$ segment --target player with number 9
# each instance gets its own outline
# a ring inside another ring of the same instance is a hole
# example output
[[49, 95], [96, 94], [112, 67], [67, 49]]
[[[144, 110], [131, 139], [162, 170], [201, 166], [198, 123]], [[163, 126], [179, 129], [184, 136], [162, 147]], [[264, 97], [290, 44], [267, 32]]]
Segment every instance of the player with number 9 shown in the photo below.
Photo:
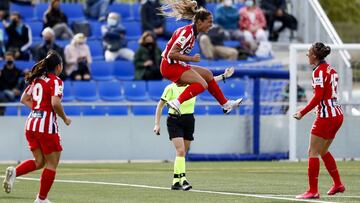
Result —
[[35, 202], [42, 203], [46, 203], [51, 202], [46, 198], [55, 179], [56, 169], [58, 165], [62, 148], [60, 142], [60, 138], [58, 130], [57, 115], [62, 119], [66, 125], [70, 125], [71, 121], [66, 115], [63, 109], [61, 102], [63, 91], [63, 83], [58, 76], [62, 71], [63, 67], [61, 56], [54, 51], [48, 53], [47, 57], [34, 65], [31, 72], [25, 78], [29, 84], [22, 95], [21, 102], [31, 109], [31, 111], [25, 125], [25, 132], [29, 147], [33, 154], [35, 160], [26, 160], [19, 164], [16, 168], [10, 166], [6, 170], [6, 174], [3, 185], [6, 193], [10, 193], [12, 191], [16, 177], [24, 175], [28, 173], [45, 167], [42, 173], [40, 183], [40, 190]]
[[325, 166], [333, 180], [333, 185], [327, 193], [329, 195], [333, 195], [339, 192], [345, 192], [345, 187], [341, 181], [340, 178], [336, 163], [332, 155], [328, 150], [343, 122], [343, 112], [341, 107], [338, 103], [337, 85], [338, 83], [338, 75], [334, 68], [324, 60], [326, 56], [330, 54], [331, 50], [329, 46], [325, 46], [322, 42], [317, 42], [310, 48], [307, 55], [309, 60], [309, 64], [315, 66], [312, 75], [312, 84], [314, 92], [314, 96], [305, 108], [295, 114], [294, 117], [299, 120], [316, 106], [317, 108], [317, 117], [312, 127], [311, 132], [309, 151], [308, 174], [309, 187], [306, 192], [295, 197], [301, 199], [306, 199], [319, 198], [320, 196], [318, 190], [318, 179], [320, 167], [320, 162], [318, 156], [320, 155], [325, 165]]

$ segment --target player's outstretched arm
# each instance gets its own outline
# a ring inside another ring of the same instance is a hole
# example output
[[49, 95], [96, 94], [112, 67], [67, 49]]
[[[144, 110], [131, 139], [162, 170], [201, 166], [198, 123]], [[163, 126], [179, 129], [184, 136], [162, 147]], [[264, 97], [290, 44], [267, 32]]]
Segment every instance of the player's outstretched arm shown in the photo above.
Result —
[[225, 79], [231, 77], [234, 73], [234, 68], [232, 67], [228, 68], [226, 68], [223, 74], [216, 76], [214, 78], [215, 81], [218, 82], [222, 80], [225, 81]]
[[71, 123], [71, 119], [67, 117], [64, 111], [63, 106], [62, 106], [60, 97], [56, 96], [52, 96], [51, 99], [51, 103], [54, 110], [59, 117], [63, 120], [66, 125], [70, 125]]
[[165, 101], [161, 99], [161, 101], [160, 99], [157, 105], [155, 117], [155, 123], [154, 130], [153, 130], [156, 135], [160, 135], [160, 119], [162, 112], [162, 110], [165, 105]]
[[27, 91], [24, 91], [21, 97], [20, 102], [26, 106], [31, 109], [32, 107], [32, 95], [27, 94]]

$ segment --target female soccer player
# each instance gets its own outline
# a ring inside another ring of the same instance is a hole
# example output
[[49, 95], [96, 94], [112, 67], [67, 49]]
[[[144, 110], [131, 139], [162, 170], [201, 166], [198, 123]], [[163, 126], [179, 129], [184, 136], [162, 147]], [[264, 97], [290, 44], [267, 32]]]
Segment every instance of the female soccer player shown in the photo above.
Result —
[[[172, 141], [176, 151], [176, 156], [174, 164], [174, 176], [172, 185], [171, 190], [190, 190], [192, 187], [187, 180], [185, 174], [185, 155], [189, 148], [190, 144], [194, 139], [193, 135], [194, 131], [195, 120], [193, 115], [196, 99], [196, 97], [192, 97], [194, 98], [188, 100], [181, 104], [180, 109], [181, 115], [176, 115], [174, 110], [170, 108], [168, 112], [169, 114], [167, 120], [167, 127], [169, 135], [169, 139]], [[176, 98], [187, 88], [186, 85], [172, 83], [166, 87], [157, 106], [155, 118], [155, 123], [154, 132], [158, 135], [160, 135], [160, 119], [162, 110], [167, 101]], [[217, 81], [224, 80], [229, 77], [234, 73], [234, 68], [230, 68], [225, 70], [224, 74], [214, 77], [214, 80]]]
[[62, 148], [58, 131], [57, 117], [56, 114], [62, 119], [66, 125], [71, 125], [71, 120], [66, 115], [63, 109], [61, 102], [63, 91], [63, 82], [57, 76], [62, 72], [63, 66], [61, 57], [55, 52], [50, 52], [46, 58], [35, 64], [30, 73], [25, 78], [29, 85], [25, 90], [21, 98], [21, 102], [31, 109], [29, 116], [25, 125], [25, 134], [28, 141], [29, 147], [33, 154], [35, 160], [26, 160], [19, 164], [16, 168], [10, 166], [6, 170], [6, 175], [3, 184], [6, 193], [10, 193], [13, 189], [15, 178], [45, 167], [42, 173], [40, 181], [40, 190], [34, 203], [47, 203], [51, 202], [46, 198], [55, 179], [56, 169], [58, 165]]
[[335, 160], [328, 150], [337, 132], [341, 126], [343, 121], [343, 111], [337, 100], [337, 93], [338, 75], [334, 68], [325, 62], [324, 59], [331, 51], [330, 47], [320, 42], [316, 42], [309, 50], [307, 56], [308, 56], [309, 64], [315, 66], [312, 75], [312, 84], [314, 91], [314, 96], [304, 109], [294, 114], [294, 118], [299, 120], [307, 113], [317, 106], [317, 117], [312, 127], [311, 132], [309, 151], [308, 174], [309, 187], [307, 191], [300, 195], [296, 196], [296, 198], [303, 199], [320, 198], [318, 191], [318, 180], [320, 165], [318, 156], [320, 155], [329, 173], [333, 180], [333, 185], [327, 193], [329, 195], [333, 195], [339, 192], [344, 192], [345, 188], [340, 179], [340, 177]]
[[204, 91], [206, 89], [213, 95], [222, 106], [224, 113], [229, 113], [234, 108], [238, 107], [242, 101], [242, 98], [235, 100], [227, 100], [220, 89], [218, 85], [215, 81], [211, 71], [207, 69], [197, 66], [185, 64], [185, 62], [200, 62], [200, 55], [196, 53], [193, 57], [188, 55], [194, 46], [197, 35], [200, 32], [208, 32], [213, 23], [212, 13], [202, 8], [198, 10], [196, 1], [188, 0], [178, 0], [174, 1], [166, 0], [164, 5], [160, 8], [161, 14], [170, 17], [175, 17], [178, 19], [184, 19], [193, 20], [193, 24], [188, 25], [177, 29], [167, 44], [166, 48], [162, 54], [162, 60], [160, 70], [163, 76], [164, 77], [176, 83], [189, 84], [185, 91], [176, 98], [168, 102], [167, 104], [170, 108], [174, 109], [177, 114], [180, 114], [180, 104], [190, 99]]

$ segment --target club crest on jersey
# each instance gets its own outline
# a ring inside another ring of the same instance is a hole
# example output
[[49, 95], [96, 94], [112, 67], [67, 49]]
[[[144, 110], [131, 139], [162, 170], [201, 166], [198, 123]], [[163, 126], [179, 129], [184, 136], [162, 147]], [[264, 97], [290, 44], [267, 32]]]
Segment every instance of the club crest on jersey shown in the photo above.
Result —
[[63, 94], [63, 86], [59, 86], [58, 90], [58, 94]]
[[186, 37], [185, 36], [181, 36], [179, 39], [179, 43], [183, 45], [185, 42], [186, 41]]

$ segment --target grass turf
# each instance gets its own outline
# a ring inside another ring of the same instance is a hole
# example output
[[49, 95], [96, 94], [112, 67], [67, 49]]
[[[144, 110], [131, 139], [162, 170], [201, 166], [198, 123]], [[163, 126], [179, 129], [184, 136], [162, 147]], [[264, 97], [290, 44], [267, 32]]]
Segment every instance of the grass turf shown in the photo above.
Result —
[[[297, 194], [303, 192], [307, 186], [307, 162], [292, 163], [288, 162], [189, 162], [187, 166], [187, 176], [195, 190], [200, 190], [261, 195], [279, 195], [286, 198], [292, 198]], [[87, 184], [56, 182], [49, 194], [49, 199], [55, 203], [82, 202], [183, 202], [205, 202], [209, 203], [216, 202], [288, 202], [292, 200], [269, 199], [256, 197], [249, 197], [226, 194], [214, 194], [195, 192], [172, 191], [165, 189], [157, 189], [115, 185], [109, 185]], [[129, 164], [61, 164], [57, 174], [57, 180], [70, 180], [91, 181], [145, 185], [169, 188], [172, 181], [172, 163], [133, 163]], [[322, 164], [319, 180], [319, 188], [321, 196], [321, 201], [342, 202], [360, 202], [360, 162], [355, 161], [337, 162], [343, 181], [346, 185], [346, 192], [329, 198], [326, 193], [332, 183], [331, 179]], [[0, 202], [33, 202], [40, 186], [38, 181], [17, 179], [12, 194], [0, 193]], [[40, 171], [23, 176], [29, 178], [39, 178]], [[5, 171], [6, 165], [0, 165], [0, 170]]]

